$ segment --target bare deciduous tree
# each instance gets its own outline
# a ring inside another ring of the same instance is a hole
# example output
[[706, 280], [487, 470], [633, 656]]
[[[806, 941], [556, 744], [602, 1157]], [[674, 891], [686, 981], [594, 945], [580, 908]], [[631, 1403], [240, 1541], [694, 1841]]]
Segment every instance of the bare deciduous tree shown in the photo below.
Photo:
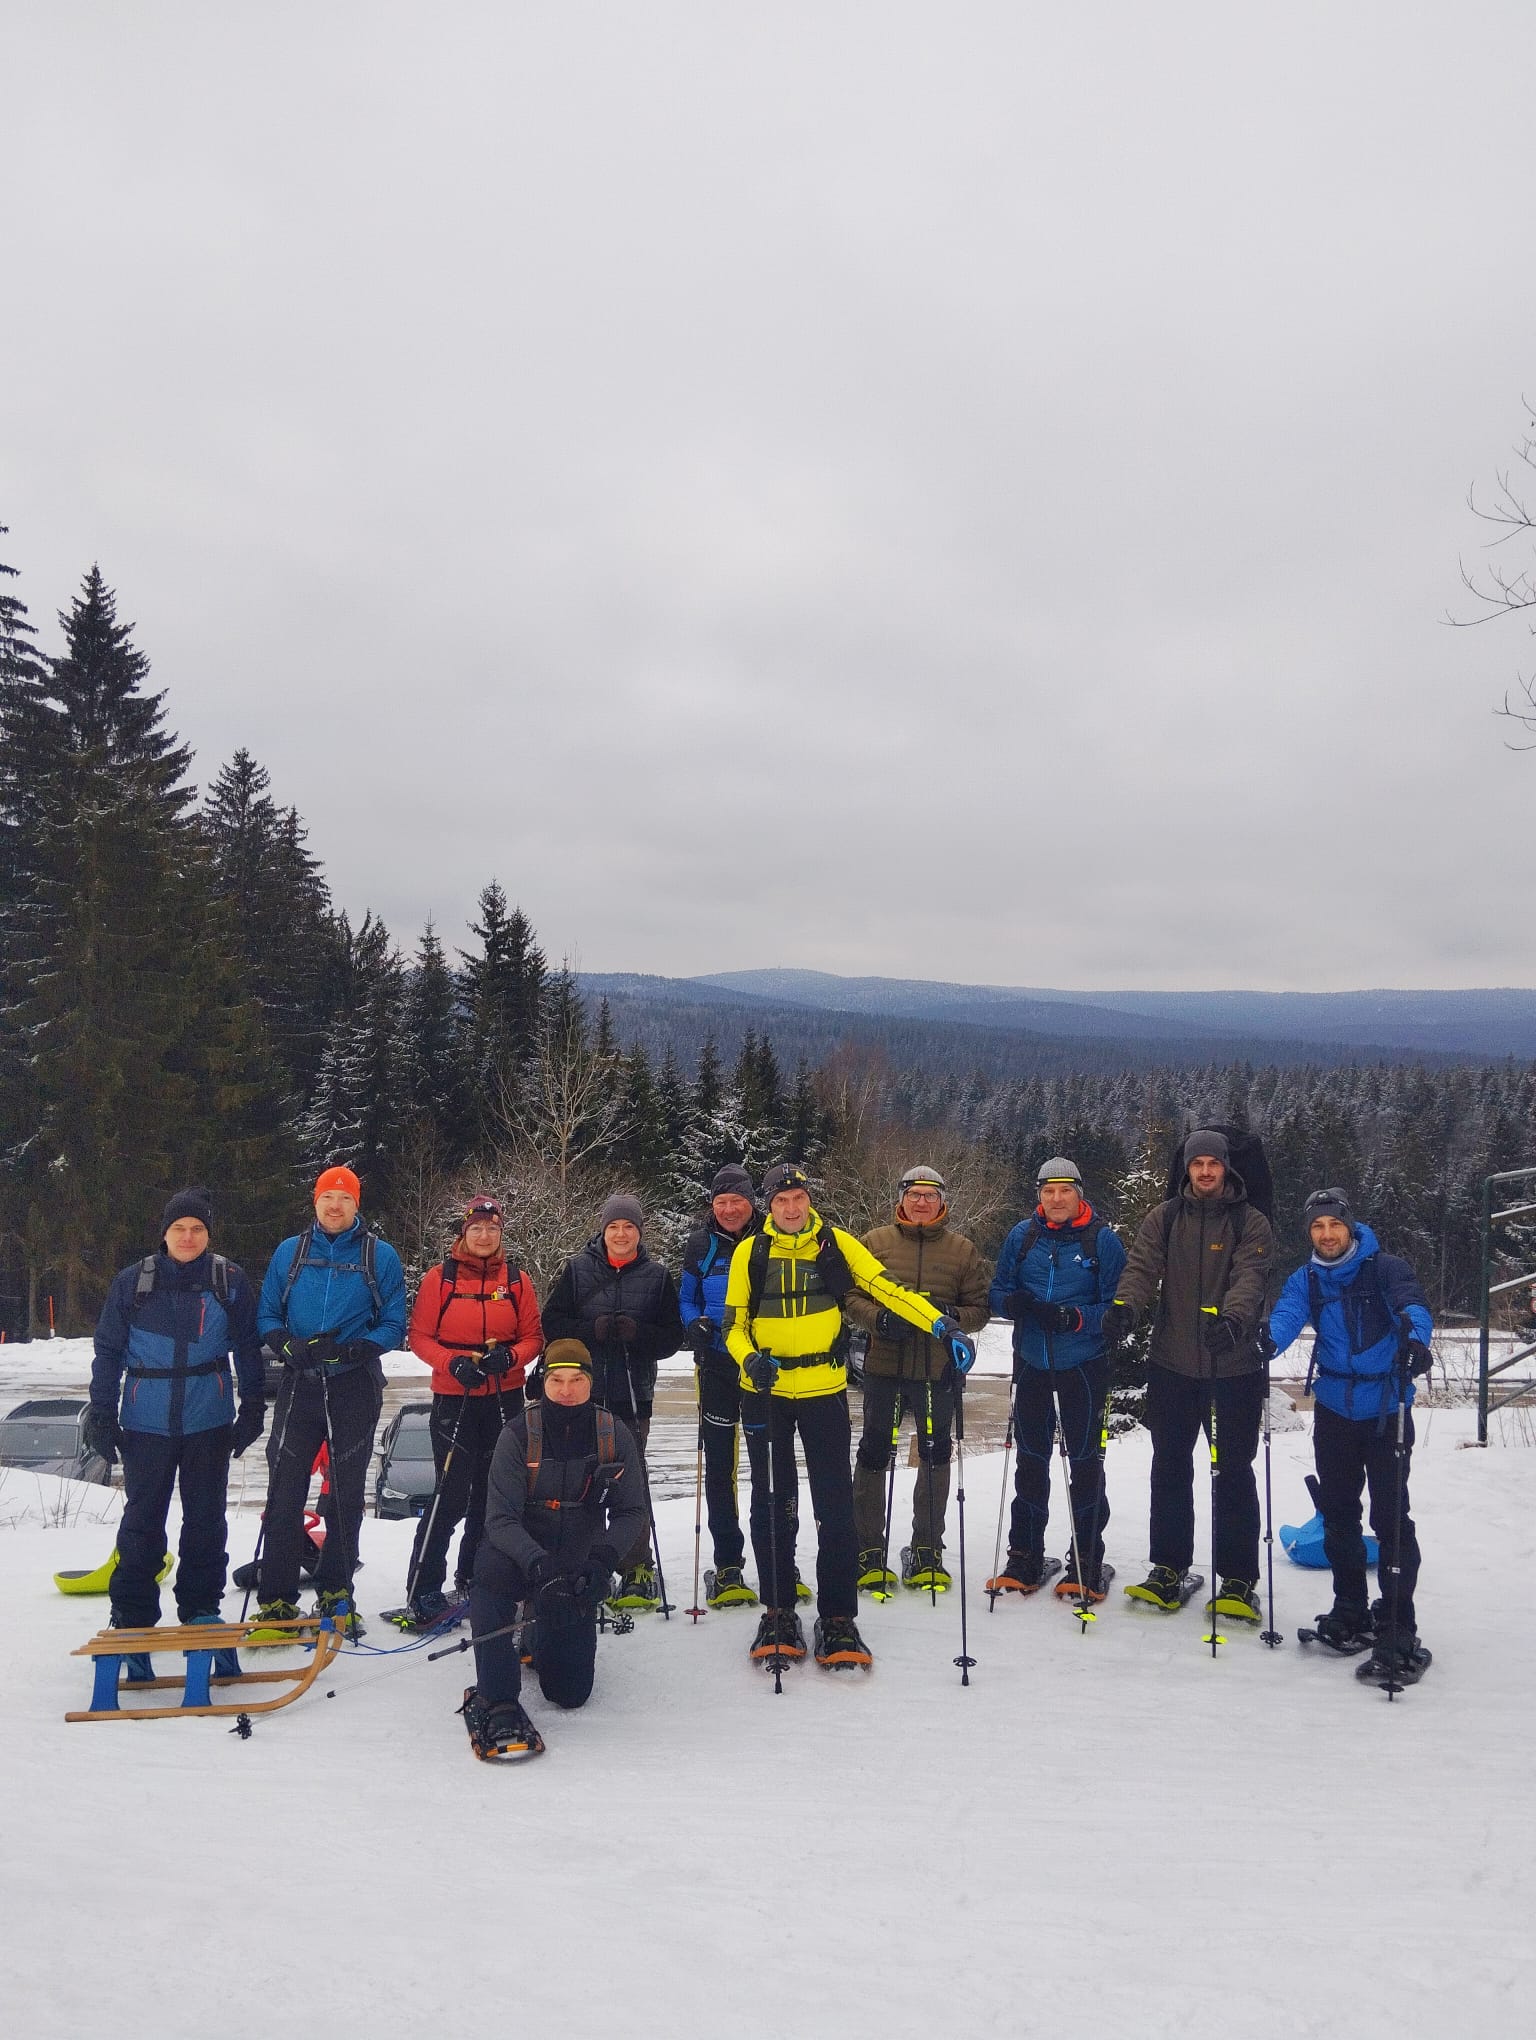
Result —
[[[1536, 411], [1526, 399], [1527, 427], [1514, 449], [1517, 466], [1497, 472], [1492, 501], [1480, 501], [1475, 487], [1468, 492], [1468, 506], [1476, 518], [1496, 531], [1485, 547], [1491, 558], [1476, 573], [1461, 562], [1461, 581], [1479, 606], [1477, 614], [1459, 617], [1448, 613], [1446, 620], [1457, 627], [1470, 627], [1509, 615], [1536, 611], [1536, 551], [1512, 566], [1504, 557], [1491, 557], [1510, 544], [1536, 546], [1536, 516], [1522, 491], [1528, 486], [1520, 468], [1536, 476]], [[1507, 690], [1499, 713], [1529, 733], [1530, 741], [1511, 744], [1516, 749], [1536, 748], [1536, 676], [1518, 676], [1519, 696]], [[1529, 627], [1536, 636], [1535, 621]]]

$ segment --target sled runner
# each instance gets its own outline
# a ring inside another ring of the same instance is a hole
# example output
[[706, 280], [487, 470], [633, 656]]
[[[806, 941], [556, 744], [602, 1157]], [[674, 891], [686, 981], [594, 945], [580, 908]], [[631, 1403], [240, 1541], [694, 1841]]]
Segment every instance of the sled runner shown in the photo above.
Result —
[[[159, 1719], [185, 1715], [234, 1715], [273, 1711], [300, 1697], [341, 1650], [340, 1631], [328, 1620], [308, 1615], [282, 1627], [293, 1630], [293, 1644], [309, 1652], [305, 1665], [278, 1670], [219, 1672], [214, 1660], [224, 1654], [238, 1666], [233, 1653], [259, 1625], [256, 1621], [128, 1629], [104, 1629], [71, 1654], [96, 1661], [91, 1708], [65, 1713], [66, 1722], [144, 1718]], [[124, 1659], [136, 1656], [150, 1659], [154, 1653], [181, 1652], [187, 1661], [184, 1676], [130, 1679], [122, 1690], [149, 1693], [181, 1690], [180, 1704], [125, 1708], [119, 1704], [119, 1681]], [[210, 1688], [247, 1687], [281, 1683], [290, 1689], [268, 1699], [244, 1696], [214, 1701]]]

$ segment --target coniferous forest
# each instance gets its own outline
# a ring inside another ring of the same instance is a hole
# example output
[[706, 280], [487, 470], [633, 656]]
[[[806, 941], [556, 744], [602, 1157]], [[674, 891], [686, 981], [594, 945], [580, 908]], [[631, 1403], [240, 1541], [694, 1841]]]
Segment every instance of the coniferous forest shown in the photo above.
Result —
[[686, 1056], [620, 1038], [606, 1002], [585, 1002], [571, 970], [549, 959], [512, 893], [486, 873], [463, 948], [337, 908], [300, 816], [245, 747], [202, 781], [113, 590], [93, 566], [46, 646], [11, 568], [0, 566], [0, 1325], [9, 1337], [89, 1330], [114, 1270], [154, 1244], [159, 1208], [176, 1186], [205, 1182], [215, 1195], [218, 1246], [259, 1274], [274, 1243], [304, 1218], [311, 1176], [326, 1162], [347, 1161], [364, 1179], [366, 1213], [416, 1270], [443, 1252], [452, 1212], [475, 1184], [508, 1195], [513, 1250], [543, 1282], [590, 1229], [603, 1195], [623, 1185], [647, 1201], [652, 1249], [674, 1254], [716, 1168], [792, 1155], [813, 1166], [827, 1211], [858, 1230], [887, 1215], [896, 1176], [916, 1158], [945, 1172], [956, 1216], [988, 1251], [1029, 1204], [1039, 1160], [1062, 1151], [1079, 1161], [1095, 1198], [1125, 1229], [1160, 1195], [1167, 1154], [1181, 1130], [1213, 1118], [1262, 1133], [1276, 1179], [1276, 1221], [1285, 1251], [1300, 1258], [1299, 1204], [1310, 1187], [1339, 1182], [1392, 1248], [1414, 1260], [1437, 1313], [1475, 1306], [1481, 1178], [1536, 1160], [1536, 1066], [1362, 1061], [1353, 1065], [1105, 1070], [1102, 1041], [1085, 1072], [1006, 1081], [976, 1068], [910, 1066], [867, 1046], [786, 1068], [766, 1035], [749, 1032], [727, 1063], [708, 1036]]

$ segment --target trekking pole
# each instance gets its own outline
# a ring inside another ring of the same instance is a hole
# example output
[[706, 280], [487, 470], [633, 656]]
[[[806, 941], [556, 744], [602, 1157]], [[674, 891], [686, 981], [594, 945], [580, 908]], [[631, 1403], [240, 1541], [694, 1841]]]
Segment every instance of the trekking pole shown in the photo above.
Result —
[[329, 1387], [322, 1362], [320, 1373], [320, 1382], [333, 1501], [333, 1517], [332, 1534], [340, 1534], [347, 1585], [351, 1639], [355, 1647], [358, 1641], [357, 1630], [358, 1619], [354, 1578], [356, 1554], [354, 1550], [349, 1554], [349, 1543], [344, 1526], [344, 1512], [339, 1492], [339, 1466], [334, 1440], [329, 1400]]
[[435, 1481], [433, 1497], [416, 1552], [407, 1584], [407, 1603], [413, 1603], [420, 1572], [431, 1537], [441, 1499], [458, 1446], [461, 1431], [469, 1400], [468, 1392], [460, 1396], [460, 1404], [442, 1468]]
[[480, 1635], [472, 1635], [459, 1640], [445, 1648], [427, 1654], [425, 1662], [435, 1662], [445, 1657], [466, 1651], [479, 1644], [498, 1639], [503, 1636], [518, 1633], [534, 1625], [536, 1617], [530, 1615]]
[[1047, 1328], [1042, 1328], [1050, 1377], [1059, 1461], [1066, 1492], [1070, 1554], [1078, 1589], [1076, 1613], [1080, 1623], [1080, 1634], [1086, 1635], [1088, 1624], [1098, 1618], [1089, 1603], [1084, 1557], [1079, 1539], [1072, 1495], [1071, 1466], [1066, 1440], [1058, 1374], [1055, 1363], [1053, 1333]]
[[890, 1576], [889, 1558], [894, 1496], [895, 1477], [904, 1397], [903, 1378], [899, 1373], [895, 1384], [891, 1439], [889, 1449], [887, 1476], [887, 1493], [881, 1561], [881, 1584], [871, 1597], [883, 1601], [891, 1598], [891, 1591], [887, 1583]]
[[1390, 1703], [1403, 1689], [1397, 1680], [1402, 1537], [1406, 1482], [1406, 1424], [1408, 1377], [1406, 1335], [1400, 1335], [1396, 1370], [1397, 1396], [1395, 1454], [1395, 1515], [1391, 1566], [1392, 1584], [1388, 1621], [1391, 1663], [1385, 1690]]
[[704, 1447], [704, 1415], [702, 1405], [702, 1370], [696, 1366], [697, 1422], [696, 1449], [695, 1539], [695, 1555], [693, 1588], [694, 1603], [687, 1611], [695, 1623], [706, 1611], [700, 1604], [700, 1581]]
[[[671, 1605], [668, 1600], [660, 1552], [659, 1535], [652, 1494], [646, 1453], [641, 1445], [642, 1475], [649, 1523], [652, 1549], [655, 1558], [657, 1581], [664, 1620], [670, 1622]], [[627, 1345], [622, 1348], [624, 1373], [631, 1409], [632, 1421], [638, 1434], [638, 1408]]]
[[1263, 1433], [1265, 1501], [1265, 1530], [1268, 1627], [1261, 1631], [1261, 1640], [1272, 1649], [1280, 1645], [1284, 1639], [1275, 1626], [1272, 1482], [1272, 1427], [1270, 1401], [1270, 1360], [1266, 1351], [1263, 1367]]
[[[934, 1520], [934, 1437], [932, 1383], [925, 1380], [925, 1440], [927, 1445], [926, 1478], [928, 1501], [928, 1526], [930, 1536], [936, 1538], [936, 1526]], [[930, 1548], [931, 1565], [929, 1574], [931, 1607], [937, 1606], [937, 1581], [938, 1545], [936, 1541]]]
[[961, 1653], [954, 1661], [962, 1672], [962, 1687], [970, 1684], [969, 1671], [976, 1661], [968, 1652], [966, 1542], [965, 1510], [964, 1399], [964, 1376], [954, 1369], [953, 1386], [956, 1460], [957, 1464], [957, 1505], [961, 1630]]
[[1218, 1646], [1226, 1640], [1219, 1630], [1216, 1603], [1219, 1591], [1216, 1561], [1217, 1549], [1217, 1523], [1220, 1473], [1214, 1363], [1212, 1363], [1209, 1409], [1209, 1441], [1211, 1476], [1211, 1630], [1202, 1640], [1210, 1643], [1213, 1661], [1218, 1653]]
[[[269, 1462], [267, 1505], [270, 1505], [271, 1481], [281, 1460], [287, 1430], [297, 1389], [297, 1377], [290, 1367], [286, 1372], [285, 1386], [288, 1390], [288, 1401], [281, 1414], [281, 1423], [274, 1426], [273, 1450]], [[258, 1529], [252, 1564], [255, 1569], [254, 1584], [259, 1587], [260, 1564], [264, 1546], [268, 1507], [264, 1506]], [[246, 1621], [253, 1587], [249, 1586], [245, 1589], [240, 1618], [241, 1622]], [[279, 1389], [279, 1401], [283, 1391]]]
[[[994, 1549], [994, 1564], [991, 1578], [995, 1582], [1000, 1572], [1003, 1524], [1008, 1492], [1010, 1458], [1012, 1453], [1014, 1440], [1016, 1384], [1010, 1381], [1009, 1410], [1005, 1434], [1005, 1448]], [[995, 1611], [998, 1588], [989, 1584], [989, 1613]]]
[[[780, 1606], [782, 1591], [779, 1549], [779, 1511], [776, 1485], [771, 1390], [764, 1397], [766, 1408], [764, 1427], [769, 1503], [771, 1591], [776, 1627], [784, 1612]], [[783, 1652], [776, 1649], [773, 1662], [775, 1695], [782, 1695]], [[792, 1612], [795, 1598], [794, 1588], [791, 1583], [790, 1602]], [[791, 1454], [793, 1450], [793, 1433], [791, 1433]]]

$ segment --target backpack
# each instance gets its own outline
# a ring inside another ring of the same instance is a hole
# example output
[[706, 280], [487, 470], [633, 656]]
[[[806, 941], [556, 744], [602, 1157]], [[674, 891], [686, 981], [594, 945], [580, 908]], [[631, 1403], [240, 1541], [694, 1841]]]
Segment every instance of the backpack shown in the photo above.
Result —
[[[132, 1304], [137, 1309], [153, 1292], [156, 1285], [158, 1256], [152, 1254], [144, 1258], [139, 1267]], [[224, 1255], [214, 1254], [211, 1258], [211, 1289], [221, 1306], [227, 1307], [229, 1299], [228, 1262]]]
[[376, 1314], [382, 1311], [384, 1300], [375, 1272], [377, 1237], [371, 1230], [364, 1230], [361, 1241], [361, 1264], [337, 1264], [326, 1261], [316, 1261], [309, 1258], [315, 1229], [311, 1224], [298, 1236], [293, 1257], [286, 1273], [278, 1305], [278, 1316], [286, 1324], [288, 1303], [299, 1275], [306, 1266], [325, 1267], [337, 1272], [355, 1272], [359, 1267], [366, 1281]]
[[[435, 1338], [439, 1332], [447, 1310], [456, 1296], [456, 1272], [459, 1265], [451, 1253], [444, 1257], [440, 1269], [440, 1295], [438, 1315], [433, 1332]], [[523, 1271], [508, 1260], [505, 1293], [508, 1298], [523, 1279]]]
[[[599, 1405], [595, 1410], [599, 1469], [611, 1469], [600, 1490], [600, 1497], [605, 1495], [613, 1480], [622, 1475], [617, 1446], [613, 1414]], [[527, 1439], [526, 1464], [528, 1493], [531, 1497], [533, 1482], [543, 1460], [542, 1403], [534, 1402], [527, 1405], [525, 1412]], [[543, 1505], [554, 1509], [563, 1505], [554, 1501]], [[590, 1488], [590, 1483], [580, 1499], [584, 1501]]]
[[[826, 1289], [836, 1303], [841, 1304], [856, 1284], [831, 1226], [824, 1224], [822, 1239], [816, 1253], [816, 1266]], [[748, 1268], [748, 1325], [756, 1318], [761, 1302], [773, 1241], [764, 1230], [753, 1236]]]
[[[1060, 1229], [1062, 1236], [1072, 1235], [1085, 1249], [1085, 1260], [1096, 1266], [1098, 1236], [1109, 1221], [1095, 1209], [1089, 1222], [1085, 1227], [1075, 1230], [1070, 1227]], [[1035, 1212], [1030, 1214], [1017, 1256], [1017, 1265], [1021, 1268], [1024, 1260], [1044, 1231]]]
[[[1219, 1132], [1227, 1139], [1230, 1168], [1242, 1177], [1248, 1201], [1266, 1220], [1273, 1221], [1273, 1179], [1261, 1137], [1247, 1129], [1215, 1121], [1193, 1131]], [[1184, 1138], [1180, 1138], [1171, 1153], [1168, 1165], [1166, 1199], [1175, 1199], [1180, 1195], [1185, 1175], [1183, 1156]], [[1165, 1231], [1171, 1227], [1170, 1217], [1165, 1219]]]

